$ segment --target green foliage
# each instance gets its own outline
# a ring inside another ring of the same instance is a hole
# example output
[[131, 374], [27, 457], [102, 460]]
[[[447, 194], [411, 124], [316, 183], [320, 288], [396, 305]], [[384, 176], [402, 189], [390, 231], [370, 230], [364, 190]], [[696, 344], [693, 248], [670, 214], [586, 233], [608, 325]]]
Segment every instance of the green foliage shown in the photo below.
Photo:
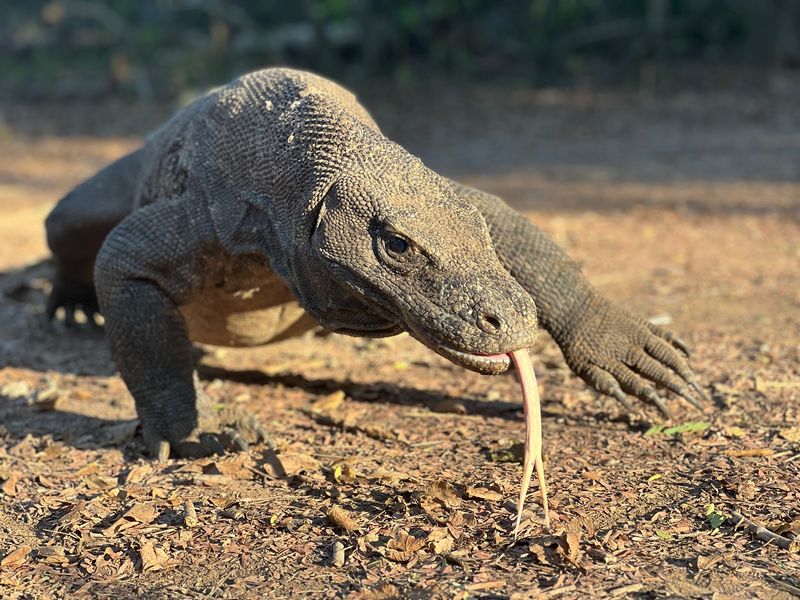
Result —
[[706, 507], [706, 516], [709, 526], [713, 530], [717, 529], [726, 521], [726, 516], [720, 510], [716, 508], [714, 504], [708, 504]]
[[658, 435], [674, 436], [679, 434], [692, 433], [697, 433], [705, 430], [710, 427], [710, 423], [703, 421], [690, 421], [679, 425], [667, 428], [663, 425], [653, 425], [643, 434], [647, 437], [652, 437]]
[[[7, 3], [0, 24], [0, 58], [28, 71], [31, 81], [50, 79], [53, 68], [63, 76], [92, 73], [106, 91], [169, 96], [179, 93], [182, 86], [218, 82], [242, 70], [273, 64], [289, 64], [317, 70], [342, 79], [388, 76], [409, 80], [425, 72], [467, 77], [517, 78], [534, 83], [568, 81], [573, 77], [606, 73], [636, 78], [644, 66], [658, 64], [661, 69], [675, 61], [733, 60], [800, 62], [800, 2], [752, 2], [745, 0], [412, 0], [306, 0], [302, 2], [219, 0], [35, 0]], [[0, 72], [0, 84], [9, 77]]]

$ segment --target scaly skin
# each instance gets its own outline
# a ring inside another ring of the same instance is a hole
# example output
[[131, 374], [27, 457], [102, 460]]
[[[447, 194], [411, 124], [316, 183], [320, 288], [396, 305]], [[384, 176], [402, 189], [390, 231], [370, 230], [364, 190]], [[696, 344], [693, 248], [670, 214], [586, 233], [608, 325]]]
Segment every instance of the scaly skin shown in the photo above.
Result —
[[559, 346], [570, 368], [592, 387], [603, 393], [615, 397], [626, 409], [631, 410], [626, 393], [650, 403], [667, 417], [668, 411], [652, 384], [663, 386], [685, 399], [698, 409], [702, 408], [697, 396], [706, 397], [687, 363], [688, 349], [679, 338], [612, 303], [598, 294], [583, 276], [577, 264], [538, 228], [495, 196], [452, 182], [455, 190], [479, 209], [487, 222], [500, 261], [533, 297], [539, 313], [539, 324], [550, 333]]
[[455, 363], [487, 374], [506, 371], [510, 361], [482, 355], [504, 355], [534, 344], [538, 320], [557, 340], [571, 368], [593, 386], [627, 404], [625, 392], [664, 407], [649, 382], [665, 386], [692, 401], [693, 374], [675, 348], [680, 342], [598, 296], [580, 274], [578, 267], [536, 227], [497, 198], [444, 179], [381, 134], [376, 124], [350, 93], [325, 79], [298, 71], [271, 69], [247, 75], [185, 107], [149, 138], [143, 148], [108, 167], [64, 198], [47, 219], [48, 240], [60, 267], [48, 311], [51, 317], [60, 306], [70, 315], [78, 305], [91, 310], [91, 269], [113, 356], [136, 404], [146, 442], [152, 453], [190, 455], [208, 452], [199, 421], [191, 341], [238, 346], [268, 343], [296, 335], [317, 324], [334, 331], [361, 336], [389, 336], [404, 330]]

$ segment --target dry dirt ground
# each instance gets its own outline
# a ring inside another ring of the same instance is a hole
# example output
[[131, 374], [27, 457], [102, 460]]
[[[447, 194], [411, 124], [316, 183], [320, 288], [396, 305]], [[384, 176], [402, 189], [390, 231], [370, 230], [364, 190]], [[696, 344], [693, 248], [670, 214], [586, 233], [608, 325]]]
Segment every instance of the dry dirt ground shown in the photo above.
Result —
[[254, 350], [203, 349], [201, 384], [214, 400], [242, 406], [265, 422], [274, 443], [222, 458], [156, 464], [145, 457], [136, 435], [133, 405], [109, 358], [101, 331], [44, 328], [41, 315], [50, 272], [41, 222], [54, 201], [83, 178], [135, 146], [170, 110], [109, 102], [1, 107], [0, 158], [0, 596], [5, 598], [116, 597], [183, 598], [293, 597], [404, 598], [612, 597], [787, 598], [800, 596], [800, 555], [736, 527], [738, 514], [796, 543], [800, 536], [800, 118], [795, 94], [683, 92], [653, 99], [633, 94], [483, 89], [429, 88], [424, 100], [410, 91], [366, 90], [364, 96], [387, 131], [438, 170], [504, 196], [567, 247], [602, 293], [672, 329], [692, 344], [693, 365], [714, 398], [703, 415], [671, 398], [672, 417], [665, 430], [649, 408], [627, 419], [612, 400], [599, 397], [568, 371], [554, 343], [543, 335], [533, 354], [543, 396], [545, 446], [553, 522], [546, 530], [534, 486], [520, 539], [509, 537], [521, 470], [515, 447], [525, 430], [514, 376], [484, 377], [461, 370], [406, 337], [374, 341], [317, 335]]

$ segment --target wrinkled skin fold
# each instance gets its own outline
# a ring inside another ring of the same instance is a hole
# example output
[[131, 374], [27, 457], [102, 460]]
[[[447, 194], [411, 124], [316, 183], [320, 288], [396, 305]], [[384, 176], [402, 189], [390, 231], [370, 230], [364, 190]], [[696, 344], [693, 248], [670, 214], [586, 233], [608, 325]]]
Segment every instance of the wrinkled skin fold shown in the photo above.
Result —
[[51, 317], [62, 307], [70, 320], [76, 308], [103, 313], [112, 354], [136, 403], [145, 442], [153, 455], [197, 455], [219, 447], [202, 443], [208, 427], [198, 409], [198, 391], [194, 381], [193, 341], [225, 345], [259, 345], [301, 334], [317, 325], [349, 335], [382, 336], [405, 331], [457, 364], [488, 374], [506, 371], [511, 361], [486, 359], [490, 355], [506, 355], [532, 346], [541, 325], [556, 339], [570, 367], [591, 386], [630, 407], [629, 396], [667, 410], [655, 387], [667, 388], [697, 406], [702, 391], [688, 365], [684, 343], [598, 295], [580, 273], [578, 266], [531, 222], [496, 197], [443, 178], [386, 137], [350, 92], [319, 76], [286, 69], [269, 69], [244, 76], [188, 105], [148, 138], [142, 148], [110, 165], [63, 197], [46, 220], [47, 238], [59, 268], [47, 311]]

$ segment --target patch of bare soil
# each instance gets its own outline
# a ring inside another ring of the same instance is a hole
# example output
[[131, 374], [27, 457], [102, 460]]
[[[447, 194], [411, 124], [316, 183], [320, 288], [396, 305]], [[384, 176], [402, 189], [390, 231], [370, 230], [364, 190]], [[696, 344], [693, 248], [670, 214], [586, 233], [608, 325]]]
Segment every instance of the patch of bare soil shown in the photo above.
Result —
[[536, 485], [531, 491], [519, 541], [511, 539], [524, 431], [518, 388], [513, 376], [485, 377], [459, 369], [405, 336], [376, 341], [314, 335], [251, 351], [204, 347], [200, 365], [202, 387], [217, 402], [240, 404], [268, 425], [272, 442], [223, 458], [152, 463], [137, 438], [134, 406], [109, 357], [101, 331], [46, 329], [41, 322], [50, 273], [41, 221], [54, 201], [77, 182], [129, 149], [169, 111], [113, 105], [93, 107], [11, 106], [4, 108], [0, 160], [0, 531], [0, 596], [11, 598], [75, 597], [222, 598], [255, 597], [441, 598], [615, 597], [790, 598], [800, 596], [800, 555], [762, 534], [754, 538], [740, 516], [797, 545], [800, 537], [800, 132], [795, 100], [765, 95], [683, 94], [657, 99], [610, 94], [444, 89], [422, 100], [409, 93], [367, 99], [388, 132], [442, 172], [497, 193], [528, 214], [581, 261], [588, 276], [605, 295], [672, 328], [694, 347], [693, 365], [714, 398], [703, 415], [672, 399], [673, 418], [664, 424], [648, 409], [626, 419], [614, 402], [594, 393], [568, 371], [554, 343], [543, 335], [532, 355], [541, 387], [552, 527], [545, 530]]

